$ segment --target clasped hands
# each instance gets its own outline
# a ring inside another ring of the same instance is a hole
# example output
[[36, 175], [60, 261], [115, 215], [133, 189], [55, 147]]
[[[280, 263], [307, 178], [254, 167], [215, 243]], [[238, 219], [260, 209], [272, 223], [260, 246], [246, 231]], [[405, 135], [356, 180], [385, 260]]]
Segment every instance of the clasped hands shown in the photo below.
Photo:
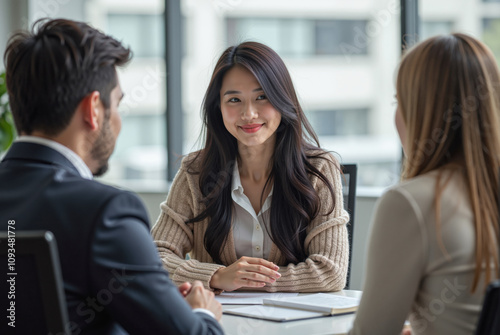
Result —
[[213, 292], [205, 289], [200, 281], [195, 281], [193, 284], [186, 282], [177, 287], [180, 292], [192, 309], [201, 308], [211, 311], [214, 315], [217, 320], [220, 320], [222, 316], [222, 307], [220, 303], [216, 300]]
[[272, 284], [282, 275], [276, 271], [280, 268], [273, 263], [260, 258], [250, 257], [241, 257], [239, 260], [228, 266], [217, 270], [213, 275], [210, 282], [210, 287], [216, 289], [221, 289], [225, 291], [233, 291], [243, 287], [256, 288], [263, 287], [267, 284]]
[[[248, 257], [241, 257], [239, 260], [227, 267], [221, 268], [214, 273], [210, 282], [210, 287], [227, 291], [233, 291], [242, 287], [263, 287], [267, 284], [273, 284], [281, 275], [276, 271], [280, 268], [273, 263], [260, 258]], [[202, 282], [196, 281], [192, 284], [187, 282], [180, 285], [178, 288], [180, 292], [192, 309], [201, 308], [209, 310], [214, 314], [217, 320], [220, 320], [222, 315], [222, 306], [215, 298], [214, 293], [204, 288]]]

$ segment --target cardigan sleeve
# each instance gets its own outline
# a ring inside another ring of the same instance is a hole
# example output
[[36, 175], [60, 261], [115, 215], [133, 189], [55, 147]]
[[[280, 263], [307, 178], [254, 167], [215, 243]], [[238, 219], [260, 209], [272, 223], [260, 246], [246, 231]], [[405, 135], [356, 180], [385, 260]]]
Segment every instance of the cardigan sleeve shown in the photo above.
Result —
[[168, 271], [172, 281], [178, 285], [184, 282], [191, 282], [198, 280], [204, 284], [205, 288], [210, 289], [209, 283], [212, 276], [222, 265], [198, 261], [193, 259], [186, 260], [186, 254], [193, 250], [194, 239], [193, 224], [185, 224], [187, 220], [194, 217], [194, 209], [197, 191], [192, 189], [198, 185], [193, 185], [190, 181], [186, 168], [183, 164], [174, 179], [165, 202], [161, 204], [161, 213], [157, 221], [152, 230], [152, 235], [156, 245], [164, 267]]
[[346, 225], [350, 217], [343, 207], [343, 199], [341, 177], [339, 169], [332, 156], [328, 155], [324, 159], [320, 159], [318, 168], [332, 184], [335, 194], [335, 209], [328, 214], [333, 202], [332, 196], [327, 186], [318, 177], [313, 177], [313, 185], [319, 196], [321, 205], [320, 211], [316, 218], [310, 223], [304, 245], [309, 257], [303, 262], [280, 267], [279, 271], [281, 276], [274, 284], [264, 287], [265, 291], [316, 292], [339, 291], [345, 287], [347, 274], [349, 253], [348, 242], [348, 235]]

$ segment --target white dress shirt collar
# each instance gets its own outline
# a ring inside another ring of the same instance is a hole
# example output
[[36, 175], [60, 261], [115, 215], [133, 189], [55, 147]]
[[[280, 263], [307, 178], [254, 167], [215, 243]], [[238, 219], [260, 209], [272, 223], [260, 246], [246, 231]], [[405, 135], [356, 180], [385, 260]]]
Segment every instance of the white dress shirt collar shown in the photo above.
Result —
[[51, 148], [55, 150], [61, 154], [70, 161], [77, 170], [82, 178], [89, 179], [93, 179], [93, 175], [91, 171], [81, 158], [73, 151], [67, 147], [57, 142], [47, 139], [35, 136], [20, 136], [15, 142], [22, 142], [33, 143], [43, 145]]
[[237, 162], [235, 162], [232, 179], [232, 193], [233, 207], [232, 220], [233, 236], [237, 257], [247, 256], [268, 259], [272, 245], [272, 241], [269, 235], [270, 227], [269, 229], [270, 208], [272, 200], [272, 196], [274, 187], [272, 188], [263, 205], [259, 213], [256, 213], [248, 197], [244, 194], [244, 190], [241, 181]]
[[[244, 189], [241, 182], [241, 179], [239, 171], [238, 161], [236, 160], [234, 165], [232, 179], [232, 194], [236, 193], [240, 196], [244, 194]], [[274, 186], [272, 186], [271, 190], [265, 201], [263, 206], [260, 212], [264, 212], [269, 208], [270, 204], [270, 199], [272, 196], [274, 188]]]

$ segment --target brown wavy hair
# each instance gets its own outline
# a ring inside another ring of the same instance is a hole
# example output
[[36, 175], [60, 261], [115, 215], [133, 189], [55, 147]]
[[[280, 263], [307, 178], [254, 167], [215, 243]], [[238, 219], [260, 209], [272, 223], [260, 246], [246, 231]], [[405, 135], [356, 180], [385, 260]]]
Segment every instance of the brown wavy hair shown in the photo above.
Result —
[[[492, 52], [483, 43], [465, 34], [456, 33], [451, 35], [434, 37], [424, 41], [409, 51], [402, 59], [397, 80], [397, 94], [398, 104], [407, 128], [406, 143], [406, 159], [402, 178], [407, 179], [435, 170], [450, 168], [462, 171], [467, 184], [472, 210], [474, 214], [475, 238], [475, 270], [472, 291], [476, 290], [484, 265], [486, 270], [485, 283], [498, 276], [498, 194], [500, 159], [500, 74]], [[439, 236], [440, 197], [447, 182], [439, 172], [435, 198], [437, 230]], [[491, 262], [495, 264], [496, 273], [493, 273], [490, 267]]]

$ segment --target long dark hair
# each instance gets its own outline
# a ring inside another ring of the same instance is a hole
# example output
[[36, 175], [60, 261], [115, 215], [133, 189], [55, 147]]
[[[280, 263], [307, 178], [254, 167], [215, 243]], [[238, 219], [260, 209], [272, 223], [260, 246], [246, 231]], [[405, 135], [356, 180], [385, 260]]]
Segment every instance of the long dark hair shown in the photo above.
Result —
[[[205, 207], [204, 212], [186, 222], [197, 222], [209, 217], [210, 221], [204, 237], [205, 248], [216, 263], [222, 263], [220, 255], [230, 231], [232, 220], [232, 209], [231, 184], [234, 164], [238, 155], [237, 141], [226, 129], [223, 122], [220, 106], [220, 90], [225, 73], [236, 65], [244, 67], [256, 77], [272, 106], [281, 113], [281, 121], [277, 133], [271, 172], [264, 188], [270, 183], [274, 183], [270, 216], [270, 237], [280, 250], [288, 263], [297, 263], [305, 260], [307, 256], [304, 246], [307, 225], [319, 214], [320, 200], [308, 177], [309, 173], [316, 176], [329, 188], [333, 200], [332, 211], [335, 205], [335, 193], [329, 180], [308, 161], [314, 157], [324, 158], [324, 152], [320, 149], [317, 137], [305, 116], [297, 98], [290, 75], [283, 61], [275, 51], [265, 45], [255, 42], [245, 42], [226, 49], [217, 62], [209, 85], [204, 98], [203, 109], [204, 130], [206, 139], [204, 148], [196, 155], [188, 166], [189, 173], [199, 174], [199, 185]], [[193, 163], [199, 159], [200, 169], [196, 171]], [[264, 198], [261, 194], [261, 204]]]

